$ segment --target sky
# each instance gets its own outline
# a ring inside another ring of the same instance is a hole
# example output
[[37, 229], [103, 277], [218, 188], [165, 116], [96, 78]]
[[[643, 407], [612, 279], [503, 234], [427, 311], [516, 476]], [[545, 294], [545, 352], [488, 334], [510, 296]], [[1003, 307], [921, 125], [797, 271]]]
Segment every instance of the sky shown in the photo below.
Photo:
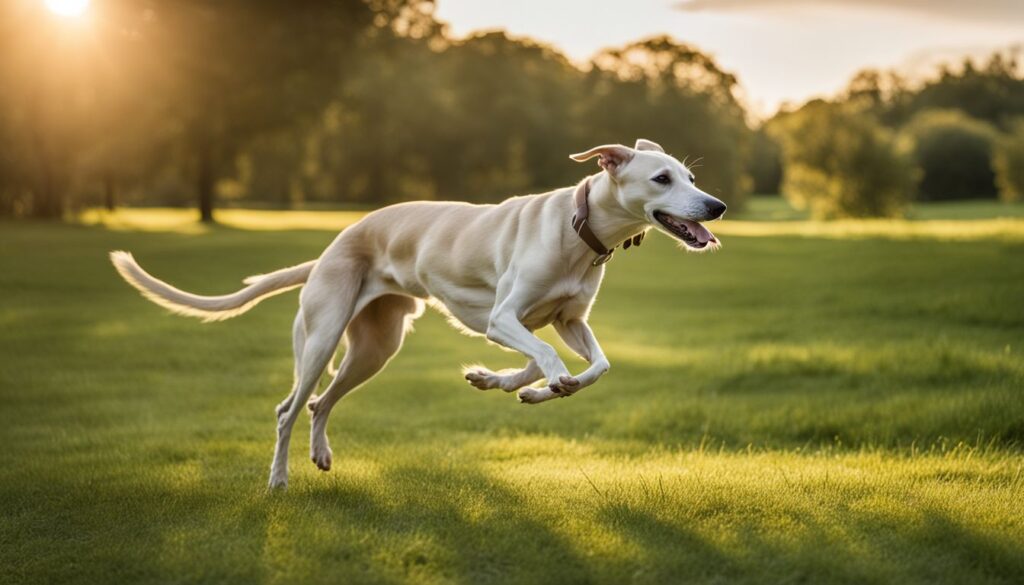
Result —
[[555, 46], [575, 61], [583, 62], [603, 47], [622, 45], [647, 36], [667, 34], [713, 55], [723, 68], [737, 75], [749, 103], [757, 114], [772, 114], [783, 102], [800, 103], [811, 97], [830, 95], [841, 89], [855, 72], [866, 67], [896, 68], [918, 74], [923, 67], [964, 53], [982, 55], [993, 49], [1024, 44], [1024, 0], [437, 0], [436, 16], [449, 24], [451, 32], [460, 38], [479, 30], [505, 29], [514, 35], [527, 36]]

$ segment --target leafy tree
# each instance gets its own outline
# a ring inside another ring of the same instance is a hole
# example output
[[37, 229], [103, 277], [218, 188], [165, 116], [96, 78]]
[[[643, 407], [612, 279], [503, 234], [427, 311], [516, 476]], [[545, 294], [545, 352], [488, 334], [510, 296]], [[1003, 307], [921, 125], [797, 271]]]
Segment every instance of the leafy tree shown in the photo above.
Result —
[[691, 47], [663, 36], [643, 40], [619, 49], [609, 49], [596, 56], [584, 92], [582, 127], [588, 130], [582, 145], [631, 140], [636, 137], [651, 137], [680, 158], [700, 161], [703, 167], [696, 172], [702, 188], [726, 201], [734, 209], [740, 209], [750, 190], [750, 180], [745, 170], [752, 136], [743, 108], [735, 96], [737, 81], [735, 77], [719, 68], [711, 57]]
[[943, 66], [936, 76], [915, 84], [895, 72], [867, 69], [859, 72], [852, 78], [841, 96], [840, 101], [848, 102], [870, 113], [885, 125], [894, 128], [903, 126], [919, 113], [935, 109], [960, 110], [972, 118], [985, 121], [1002, 130], [1013, 117], [1024, 115], [1024, 80], [1018, 59], [1020, 49], [1013, 49], [994, 53], [983, 63], [977, 66], [972, 59], [966, 59], [957, 67]]
[[971, 60], [965, 60], [959, 73], [944, 69], [938, 78], [928, 82], [908, 100], [907, 114], [912, 115], [918, 112], [933, 109], [959, 109], [973, 118], [989, 122], [998, 128], [1005, 129], [1014, 117], [1024, 116], [1024, 78], [1015, 55], [1011, 54], [994, 53], [983, 66], [975, 66]]
[[368, 39], [364, 58], [328, 108], [315, 134], [309, 164], [319, 170], [309, 178], [312, 191], [343, 196], [346, 200], [374, 202], [414, 199], [447, 198], [490, 201], [514, 193], [563, 185], [578, 175], [579, 169], [567, 163], [566, 155], [579, 147], [572, 133], [582, 74], [551, 48], [494, 32], [452, 43], [440, 37], [380, 37]]
[[922, 112], [913, 118], [903, 131], [914, 142], [913, 153], [916, 161], [922, 171], [922, 177], [919, 187], [919, 198], [925, 200], [946, 200], [996, 197], [995, 179], [991, 161], [993, 147], [997, 133], [989, 124], [972, 118], [958, 110], [931, 110]]
[[567, 161], [567, 155], [578, 150], [577, 133], [580, 121], [576, 111], [582, 98], [582, 73], [570, 64], [566, 58], [548, 46], [525, 40], [513, 39], [502, 33], [496, 32], [476, 36], [453, 45], [445, 56], [445, 87], [457, 88], [450, 97], [456, 125], [448, 139], [450, 147], [461, 153], [455, 175], [463, 178], [463, 184], [455, 188], [457, 196], [490, 200], [516, 193], [553, 188], [574, 181], [580, 171]]
[[232, 163], [246, 141], [261, 133], [300, 122], [306, 117], [315, 117], [336, 87], [346, 54], [357, 34], [372, 22], [374, 14], [363, 0], [303, 0], [288, 3], [272, 0], [223, 0], [213, 5], [203, 0], [184, 0], [173, 3], [152, 3], [151, 18], [158, 23], [149, 34], [150, 45], [163, 56], [170, 87], [170, 112], [181, 128], [180, 136], [193, 156], [192, 165], [201, 220], [213, 221], [214, 184], [234, 170]]
[[299, 125], [307, 118], [316, 118], [337, 87], [355, 39], [371, 26], [388, 27], [402, 18], [411, 22], [409, 6], [424, 4], [418, 0], [301, 0], [287, 3], [276, 0], [182, 0], [174, 3], [151, 0], [111, 0], [95, 7], [91, 26], [78, 29], [45, 13], [40, 2], [1, 3], [0, 12], [0, 97], [5, 123], [0, 125], [12, 142], [23, 145], [24, 153], [6, 165], [18, 170], [7, 174], [2, 188], [4, 201], [25, 201], [30, 215], [56, 217], [63, 214], [69, 190], [81, 190], [81, 178], [101, 178], [111, 198], [118, 184], [142, 166], [141, 154], [163, 152], [187, 158], [203, 220], [212, 220], [215, 181], [234, 172], [232, 161], [246, 142], [262, 133]]
[[840, 101], [851, 104], [856, 109], [871, 115], [884, 125], [890, 127], [897, 127], [905, 123], [912, 113], [912, 100], [916, 91], [911, 89], [908, 81], [896, 72], [871, 69], [860, 70], [853, 76], [840, 96]]
[[1000, 197], [1005, 202], [1016, 202], [1024, 200], [1024, 118], [1010, 125], [1010, 131], [998, 140], [993, 161], [993, 166], [996, 174]]
[[463, 155], [452, 149], [448, 139], [459, 129], [453, 119], [452, 107], [446, 103], [440, 54], [434, 52], [425, 40], [389, 35], [379, 35], [365, 40], [359, 51], [361, 58], [353, 64], [353, 72], [336, 94], [313, 133], [306, 163], [314, 172], [304, 180], [313, 192], [312, 198], [343, 198], [348, 201], [377, 202], [436, 197], [439, 188], [437, 176], [451, 177], [457, 174], [447, 169]]
[[847, 105], [814, 100], [796, 111], [775, 117], [768, 129], [783, 145], [785, 168], [782, 189], [784, 196], [798, 208], [807, 209], [817, 218], [891, 216], [899, 214], [909, 202], [914, 190], [917, 174], [909, 156], [901, 150], [891, 132], [882, 127], [871, 117]]

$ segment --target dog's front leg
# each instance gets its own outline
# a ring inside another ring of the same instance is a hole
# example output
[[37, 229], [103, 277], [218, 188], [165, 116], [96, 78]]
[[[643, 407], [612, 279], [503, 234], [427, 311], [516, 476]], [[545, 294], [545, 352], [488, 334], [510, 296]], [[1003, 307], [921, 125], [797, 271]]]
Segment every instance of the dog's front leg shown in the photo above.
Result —
[[573, 378], [553, 347], [538, 338], [520, 322], [515, 312], [503, 304], [504, 309], [500, 308], [492, 315], [486, 334], [489, 340], [522, 353], [534, 361], [544, 374], [549, 387], [539, 388], [524, 388], [517, 393], [520, 401], [527, 403], [537, 403], [557, 397], [562, 393], [570, 393], [579, 386], [579, 381]]
[[609, 370], [610, 365], [593, 332], [588, 323], [581, 319], [571, 319], [564, 321], [557, 321], [553, 324], [559, 335], [570, 348], [590, 364], [589, 368], [576, 377], [580, 384], [574, 391], [581, 389], [594, 383], [605, 373]]
[[500, 372], [494, 372], [482, 366], [470, 366], [464, 369], [465, 378], [471, 385], [480, 390], [487, 390], [495, 388], [499, 388], [506, 392], [512, 392], [533, 383], [542, 378], [544, 374], [532, 358], [522, 370], [504, 370]]

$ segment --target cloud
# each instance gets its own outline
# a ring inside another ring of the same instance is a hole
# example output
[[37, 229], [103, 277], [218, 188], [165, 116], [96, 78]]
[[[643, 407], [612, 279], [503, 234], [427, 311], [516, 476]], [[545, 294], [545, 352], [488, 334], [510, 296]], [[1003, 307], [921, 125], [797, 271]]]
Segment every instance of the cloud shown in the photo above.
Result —
[[797, 8], [807, 8], [825, 5], [854, 8], [865, 8], [911, 12], [934, 17], [995, 23], [1024, 22], [1024, 1], [1020, 0], [685, 0], [676, 4], [676, 8], [685, 11], [732, 12], [762, 9]]

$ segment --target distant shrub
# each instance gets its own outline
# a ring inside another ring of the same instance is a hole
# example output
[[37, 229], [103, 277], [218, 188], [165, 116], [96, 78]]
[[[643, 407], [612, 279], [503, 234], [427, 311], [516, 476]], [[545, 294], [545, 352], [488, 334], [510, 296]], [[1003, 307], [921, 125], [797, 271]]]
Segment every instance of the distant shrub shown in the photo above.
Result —
[[902, 131], [913, 143], [913, 155], [923, 174], [918, 189], [918, 198], [922, 200], [946, 200], [988, 198], [995, 198], [997, 194], [992, 162], [992, 154], [997, 132], [990, 124], [973, 118], [958, 110], [930, 110], [917, 114]]
[[898, 144], [892, 133], [878, 124], [873, 117], [850, 107], [818, 100], [809, 103], [798, 110], [776, 117], [768, 127], [769, 132], [779, 140], [783, 146], [784, 168], [782, 188], [783, 195], [796, 207], [809, 210], [814, 218], [890, 216], [899, 215], [911, 200], [918, 174], [910, 156]]
[[1000, 199], [1007, 202], [1015, 202], [1024, 200], [1024, 118], [1011, 125], [1010, 132], [997, 141], [993, 161], [993, 166], [996, 176]]

